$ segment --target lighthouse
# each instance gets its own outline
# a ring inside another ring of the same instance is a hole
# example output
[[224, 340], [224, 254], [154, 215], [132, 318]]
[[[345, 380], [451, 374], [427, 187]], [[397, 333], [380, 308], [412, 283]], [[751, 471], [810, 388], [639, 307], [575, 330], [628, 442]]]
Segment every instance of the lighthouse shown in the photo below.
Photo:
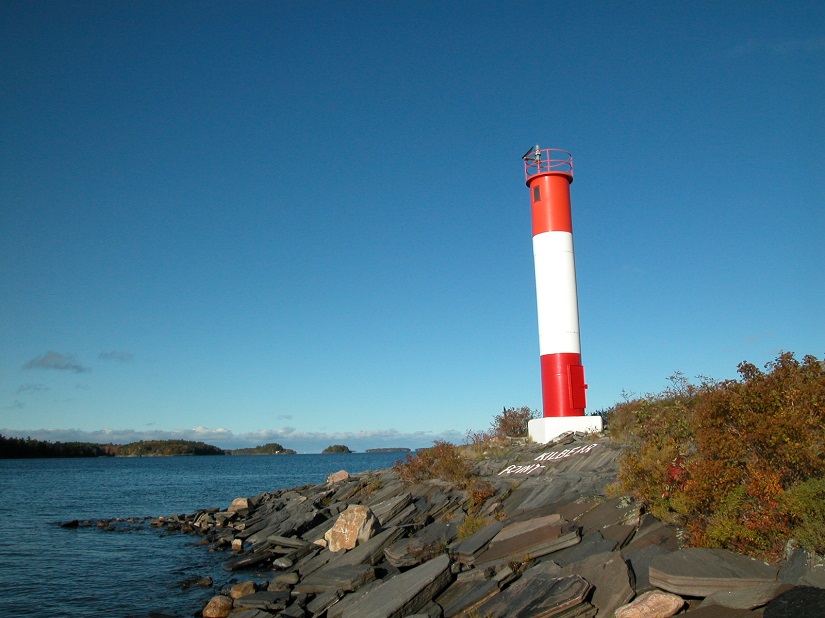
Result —
[[528, 430], [530, 436], [535, 442], [546, 443], [568, 431], [590, 432], [603, 430], [601, 416], [585, 416], [587, 386], [582, 362], [575, 265], [573, 245], [570, 186], [573, 181], [573, 158], [569, 152], [557, 149], [542, 149], [537, 145], [523, 156], [525, 177], [531, 201], [532, 233], [536, 286], [543, 417], [529, 421]]

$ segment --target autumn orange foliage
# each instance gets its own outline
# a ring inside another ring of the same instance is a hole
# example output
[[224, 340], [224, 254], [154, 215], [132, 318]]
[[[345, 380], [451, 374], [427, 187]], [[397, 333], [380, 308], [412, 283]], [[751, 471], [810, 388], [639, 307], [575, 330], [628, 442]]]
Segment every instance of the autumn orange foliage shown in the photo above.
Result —
[[627, 444], [618, 483], [621, 489], [635, 493], [657, 517], [683, 525], [691, 545], [725, 548], [770, 560], [779, 559], [790, 537], [815, 550], [825, 544], [825, 533], [815, 533], [825, 527], [825, 403], [825, 365], [810, 354], [799, 362], [792, 353], [782, 353], [762, 371], [748, 362], [738, 365], [740, 379], [717, 382], [703, 377], [696, 386], [677, 374], [663, 393], [626, 401], [611, 408], [607, 415], [611, 437]]

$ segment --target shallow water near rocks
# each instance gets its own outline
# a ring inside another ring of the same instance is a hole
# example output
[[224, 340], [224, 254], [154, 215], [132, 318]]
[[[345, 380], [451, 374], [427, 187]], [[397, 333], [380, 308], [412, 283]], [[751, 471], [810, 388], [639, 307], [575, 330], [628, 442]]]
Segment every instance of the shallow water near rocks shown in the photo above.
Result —
[[[144, 616], [153, 611], [191, 617], [221, 586], [244, 580], [244, 574], [230, 573], [220, 568], [228, 554], [210, 552], [198, 543], [200, 537], [150, 528], [147, 521], [137, 524], [118, 524], [116, 531], [105, 531], [93, 526], [65, 529], [58, 524], [72, 520], [168, 516], [210, 507], [226, 508], [234, 498], [301, 485], [323, 483], [329, 474], [344, 468], [351, 473], [390, 467], [403, 453], [306, 455], [0, 460], [0, 519], [3, 539], [0, 543], [0, 585], [3, 616]], [[213, 577], [216, 588], [206, 589], [184, 583], [208, 575]]]

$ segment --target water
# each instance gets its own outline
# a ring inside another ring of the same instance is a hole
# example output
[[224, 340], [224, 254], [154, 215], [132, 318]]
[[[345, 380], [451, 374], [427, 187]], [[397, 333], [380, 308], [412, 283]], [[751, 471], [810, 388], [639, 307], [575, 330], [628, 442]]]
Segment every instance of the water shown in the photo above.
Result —
[[344, 468], [351, 473], [390, 467], [403, 453], [366, 454], [68, 459], [0, 460], [0, 525], [3, 531], [0, 552], [0, 613], [4, 616], [56, 616], [91, 617], [146, 616], [152, 611], [192, 617], [217, 590], [184, 585], [185, 581], [211, 575], [217, 588], [244, 580], [246, 576], [221, 569], [226, 553], [210, 553], [207, 547], [198, 544], [200, 537], [150, 528], [147, 524], [120, 527], [117, 532], [106, 532], [94, 526], [66, 530], [57, 524], [72, 520], [159, 516], [193, 512], [201, 508], [216, 507], [224, 509], [237, 497], [325, 481], [328, 474]]

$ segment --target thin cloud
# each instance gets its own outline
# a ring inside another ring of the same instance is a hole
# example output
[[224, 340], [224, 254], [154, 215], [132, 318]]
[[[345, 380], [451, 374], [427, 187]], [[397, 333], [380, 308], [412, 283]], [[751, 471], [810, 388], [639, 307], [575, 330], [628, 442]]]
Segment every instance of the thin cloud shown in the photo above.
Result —
[[47, 386], [37, 383], [39, 384], [25, 384], [20, 386], [16, 392], [16, 394], [20, 394], [30, 392], [42, 392], [50, 390]]
[[31, 360], [22, 366], [25, 369], [38, 369], [49, 370], [70, 371], [76, 373], [84, 373], [91, 370], [76, 361], [74, 355], [68, 354], [62, 354], [48, 349], [46, 353]]
[[86, 442], [124, 444], [138, 441], [179, 439], [205, 442], [226, 449], [241, 448], [276, 442], [303, 453], [318, 453], [331, 444], [345, 444], [357, 452], [371, 448], [390, 447], [404, 447], [412, 449], [431, 446], [436, 439], [460, 444], [465, 436], [457, 431], [404, 433], [394, 430], [367, 430], [352, 432], [316, 432], [300, 431], [290, 427], [261, 430], [236, 434], [227, 428], [196, 427], [189, 429], [159, 430], [147, 429], [140, 430], [128, 429], [104, 429], [91, 431], [72, 429], [17, 430], [5, 428], [0, 429], [0, 435], [23, 437], [29, 436], [38, 440], [69, 442], [73, 441]]
[[133, 354], [130, 352], [112, 350], [99, 353], [99, 358], [103, 360], [107, 360], [112, 361], [123, 363], [131, 363], [133, 360]]

